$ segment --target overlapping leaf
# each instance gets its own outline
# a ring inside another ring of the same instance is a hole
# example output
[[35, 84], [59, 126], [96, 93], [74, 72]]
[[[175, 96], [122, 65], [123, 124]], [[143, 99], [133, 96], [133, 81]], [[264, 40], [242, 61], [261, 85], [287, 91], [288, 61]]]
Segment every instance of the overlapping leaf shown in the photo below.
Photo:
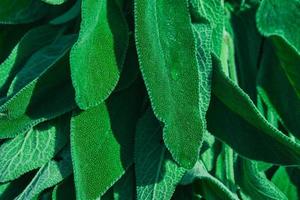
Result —
[[160, 1], [155, 1], [135, 0], [135, 26], [136, 42], [140, 66], [143, 76], [150, 98], [155, 115], [165, 124], [164, 129], [164, 141], [168, 149], [176, 161], [186, 168], [192, 168], [197, 160], [203, 133], [205, 130], [205, 120], [200, 109], [200, 103], [201, 99], [199, 82], [202, 78], [200, 73], [206, 73], [199, 70], [197, 63], [195, 43], [187, 1], [185, 0], [168, 1], [164, 0]]

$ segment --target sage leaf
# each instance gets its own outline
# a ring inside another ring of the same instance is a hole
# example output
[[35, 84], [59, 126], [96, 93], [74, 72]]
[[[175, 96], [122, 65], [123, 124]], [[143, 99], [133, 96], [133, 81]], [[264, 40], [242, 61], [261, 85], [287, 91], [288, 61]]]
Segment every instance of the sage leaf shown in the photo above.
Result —
[[60, 182], [65, 178], [69, 176], [72, 172], [72, 166], [70, 153], [69, 148], [64, 148], [62, 152], [59, 154], [62, 160], [58, 161], [51, 160], [46, 164], [39, 170], [31, 181], [23, 191], [16, 199], [17, 200], [23, 200], [32, 199], [36, 196], [38, 195], [44, 190]]
[[165, 124], [163, 132], [163, 136], [165, 144], [175, 160], [182, 166], [186, 168], [192, 168], [197, 161], [203, 134], [205, 130], [205, 119], [200, 117], [204, 115], [200, 111], [200, 89], [199, 82], [201, 79], [196, 56], [195, 42], [188, 6], [187, 0], [166, 1], [168, 0], [157, 1], [135, 0], [135, 37], [140, 67], [152, 105], [156, 117]]
[[49, 8], [46, 4], [43, 3], [39, 0], [20, 0], [16, 1], [6, 0], [2, 0], [0, 3], [0, 24], [11, 24], [30, 23], [40, 19], [48, 13], [46, 12], [50, 9]]
[[[103, 102], [110, 94], [116, 85], [119, 78], [119, 74], [118, 63], [120, 54], [124, 57], [127, 46], [122, 43], [125, 40], [121, 40], [128, 34], [124, 28], [117, 34], [122, 36], [120, 40], [115, 38], [112, 32], [113, 30], [114, 23], [125, 22], [122, 18], [122, 14], [119, 9], [114, 17], [115, 22], [111, 22], [110, 15], [114, 14], [109, 9], [113, 6], [117, 6], [116, 1], [100, 0], [86, 0], [82, 2], [82, 19], [79, 37], [72, 49], [70, 57], [72, 81], [75, 91], [77, 105], [82, 109], [87, 109]], [[117, 50], [118, 52], [115, 51], [115, 45], [120, 45]], [[96, 7], [99, 9], [94, 9]]]
[[0, 161], [0, 181], [4, 182], [16, 179], [17, 178], [24, 173], [42, 166], [55, 156], [55, 154], [67, 143], [68, 127], [65, 125], [69, 118], [65, 117], [64, 118], [60, 118], [47, 122], [41, 124], [31, 129], [25, 134], [19, 135], [13, 139], [6, 142], [0, 148], [0, 155], [2, 159]]
[[137, 191], [137, 199], [143, 200], [154, 199], [169, 200], [174, 192], [176, 184], [180, 181], [186, 169], [178, 166], [173, 160], [165, 146], [161, 143], [162, 137], [162, 127], [159, 121], [155, 117], [152, 111], [149, 108], [139, 121], [136, 132], [135, 161], [135, 168]]
[[[190, 170], [186, 173], [182, 179], [181, 183], [183, 184], [187, 184], [192, 183], [195, 179], [199, 179], [202, 180], [204, 186], [202, 187], [208, 187], [207, 194], [205, 194], [206, 192], [203, 194], [206, 199], [219, 199], [217, 198], [232, 200], [238, 200], [238, 197], [233, 193], [220, 181], [219, 180], [208, 173], [205, 167], [201, 161], [198, 161], [194, 167], [194, 168]], [[216, 192], [217, 193], [212, 193], [212, 191]]]
[[286, 200], [288, 199], [272, 182], [268, 180], [262, 172], [259, 172], [257, 168], [255, 163], [249, 160], [248, 160], [241, 158], [240, 159], [237, 170], [237, 181], [241, 187], [244, 192], [252, 199], [264, 200], [267, 199]]
[[[246, 94], [222, 72], [217, 63], [214, 67], [212, 90], [214, 94], [208, 111], [208, 130], [217, 137], [224, 141], [239, 153], [249, 158], [257, 160], [279, 164], [290, 165], [299, 165], [299, 160], [300, 146], [269, 123], [259, 112], [247, 94]], [[271, 152], [276, 152], [276, 156], [275, 158]], [[233, 122], [235, 126], [227, 126]], [[252, 146], [256, 146], [255, 150], [253, 150]]]

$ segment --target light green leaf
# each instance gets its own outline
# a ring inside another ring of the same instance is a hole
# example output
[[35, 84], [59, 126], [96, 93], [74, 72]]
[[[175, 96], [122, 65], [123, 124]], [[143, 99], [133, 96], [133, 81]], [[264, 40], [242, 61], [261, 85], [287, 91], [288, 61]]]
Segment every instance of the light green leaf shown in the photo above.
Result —
[[[198, 159], [203, 132], [205, 131], [205, 122], [204, 113], [200, 112], [201, 99], [199, 82], [202, 79], [200, 70], [198, 66], [195, 47], [196, 43], [193, 32], [188, 6], [187, 0], [177, 0], [173, 1], [163, 0], [157, 1], [135, 0], [135, 32], [137, 49], [141, 71], [150, 97], [152, 107], [157, 118], [165, 124], [163, 132], [163, 136], [165, 144], [175, 160], [182, 166], [186, 168], [192, 168]], [[200, 89], [204, 96], [207, 94], [208, 88]], [[204, 79], [206, 79], [207, 74], [203, 71]]]
[[185, 172], [184, 168], [180, 167], [173, 161], [171, 156], [162, 142], [162, 126], [158, 120], [155, 117], [152, 111], [148, 109], [137, 125], [135, 145], [135, 165], [137, 192], [137, 199], [142, 200], [150, 200], [154, 199], [167, 200], [171, 199], [171, 197], [175, 189], [175, 187], [179, 182]]
[[0, 184], [0, 200], [2, 200], [15, 199], [26, 187], [29, 184], [33, 177], [34, 173], [30, 172], [31, 173], [28, 173], [15, 180], [9, 182], [3, 183]]
[[271, 180], [277, 187], [278, 188], [286, 195], [287, 199], [298, 199], [298, 190], [296, 186], [291, 182], [289, 175], [287, 171], [284, 167], [279, 167], [278, 169], [273, 176]]
[[206, 20], [210, 23], [212, 30], [212, 47], [213, 53], [219, 57], [220, 57], [222, 45], [223, 36], [225, 12], [224, 14], [224, 2], [221, 0], [190, 0], [190, 6], [192, 18], [194, 24], [203, 23], [204, 18]]
[[110, 94], [116, 85], [119, 78], [119, 72], [118, 68], [122, 65], [126, 50], [128, 41], [128, 36], [125, 19], [123, 17], [120, 7], [116, 4], [115, 0], [86, 0], [82, 2], [82, 19], [79, 36], [78, 40], [72, 49], [70, 57], [72, 81], [75, 89], [76, 101], [77, 105], [82, 109], [87, 109], [103, 102]]
[[0, 181], [4, 182], [12, 180], [29, 171], [37, 168], [45, 164], [66, 144], [67, 140], [68, 131], [69, 133], [68, 124], [69, 118], [66, 116], [39, 125], [31, 129], [26, 133], [18, 136], [13, 139], [6, 142], [0, 146]]
[[42, 1], [49, 4], [54, 5], [59, 5], [64, 3], [68, 1], [69, 0], [40, 0]]
[[62, 159], [59, 161], [55, 161], [53, 160], [44, 165], [37, 173], [32, 180], [27, 186], [24, 190], [15, 200], [25, 200], [32, 199], [44, 190], [57, 184], [67, 177], [72, 173], [72, 164], [70, 155], [69, 146], [66, 146], [63, 150], [59, 155]]

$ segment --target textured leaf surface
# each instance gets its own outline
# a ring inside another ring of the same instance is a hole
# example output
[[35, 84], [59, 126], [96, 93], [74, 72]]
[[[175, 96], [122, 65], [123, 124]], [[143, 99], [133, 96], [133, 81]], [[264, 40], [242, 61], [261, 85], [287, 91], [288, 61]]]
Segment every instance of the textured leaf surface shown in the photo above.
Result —
[[285, 1], [275, 0], [270, 0], [268, 1], [264, 0], [260, 5], [259, 9], [257, 13], [257, 24], [258, 28], [262, 34], [266, 36], [271, 38], [275, 46], [277, 54], [284, 70], [287, 75], [299, 98], [300, 98], [300, 74], [299, 70], [300, 60], [300, 24], [299, 20], [294, 20], [300, 18], [300, 1], [298, 0]]
[[8, 91], [8, 100], [0, 107], [0, 111], [5, 112], [9, 118], [15, 118], [19, 117], [25, 113], [28, 106], [30, 102], [34, 89], [35, 89], [39, 79], [45, 73], [67, 53], [74, 41], [74, 35], [69, 36], [64, 36], [58, 39], [52, 44], [41, 49], [30, 57], [23, 68], [16, 74], [16, 76], [12, 82], [10, 87]]
[[[101, 0], [86, 0], [82, 2], [82, 21], [78, 40], [72, 49], [70, 58], [71, 66], [72, 81], [75, 89], [76, 97], [76, 102], [81, 109], [87, 109], [103, 102], [115, 87], [119, 78], [118, 62], [119, 50], [125, 57], [125, 50], [128, 46], [123, 44], [124, 40], [119, 40], [120, 44], [115, 42], [120, 38], [113, 38], [120, 35], [123, 36], [127, 34], [126, 30], [120, 28], [118, 35], [114, 35], [112, 34], [114, 23], [119, 22], [119, 17], [123, 16], [117, 9], [117, 13], [108, 12], [111, 6], [117, 6], [115, 1]], [[110, 15], [114, 14], [114, 20], [112, 23]], [[117, 44], [118, 49], [115, 48]], [[121, 26], [125, 25], [119, 24]]]
[[[122, 176], [127, 166], [123, 166], [120, 154], [120, 145], [113, 134], [109, 120], [109, 114], [104, 103], [98, 106], [87, 110], [73, 117], [71, 123], [71, 135], [72, 157], [74, 168], [74, 174], [77, 198], [80, 199], [95, 199], [99, 197], [116, 181]], [[94, 155], [92, 160], [89, 155]]]
[[37, 173], [32, 180], [24, 190], [16, 199], [17, 200], [23, 200], [32, 199], [44, 190], [55, 185], [60, 182], [65, 178], [69, 176], [72, 172], [72, 165], [69, 147], [67, 147], [59, 154], [62, 160], [58, 161], [53, 160], [44, 165]]
[[[54, 63], [50, 63], [51, 67], [41, 76], [35, 77], [28, 85], [24, 87], [14, 95], [7, 101], [1, 107], [3, 113], [0, 119], [0, 138], [10, 138], [25, 132], [35, 125], [48, 119], [54, 118], [71, 110], [74, 106], [73, 93], [68, 75], [69, 71], [67, 63], [66, 56], [57, 61], [55, 57], [49, 57]], [[14, 119], [8, 116], [7, 109], [11, 109], [13, 115], [18, 116]], [[23, 72], [22, 76], [26, 76], [26, 68]], [[18, 79], [15, 77], [15, 83], [18, 84]], [[65, 36], [69, 39], [66, 41], [70, 41], [70, 36]], [[44, 57], [47, 61], [47, 56]], [[46, 68], [50, 66], [45, 66]], [[30, 65], [28, 71], [30, 69]]]
[[166, 0], [155, 1], [135, 0], [135, 24], [136, 42], [140, 66], [143, 76], [151, 101], [155, 115], [165, 124], [164, 131], [164, 142], [174, 158], [181, 165], [187, 168], [192, 168], [198, 158], [199, 150], [202, 139], [202, 135], [205, 129], [205, 123], [200, 112], [200, 96], [199, 91], [200, 71], [197, 65], [195, 42], [188, 8], [187, 1], [183, 0], [170, 1]]
[[[72, 152], [72, 157], [74, 165], [74, 172], [76, 189], [77, 195], [79, 199], [94, 199], [99, 197], [121, 177], [125, 171], [133, 163], [133, 144], [136, 122], [139, 116], [140, 108], [143, 98], [142, 93], [138, 95], [141, 89], [138, 83], [141, 82], [137, 82], [128, 89], [114, 94], [107, 100], [106, 105], [104, 104], [80, 113], [72, 118], [72, 132], [71, 136]], [[90, 155], [95, 155], [91, 160]]]
[[[296, 143], [273, 126], [261, 115], [247, 94], [244, 93], [238, 86], [225, 76], [225, 75], [218, 66], [214, 67], [212, 90], [214, 94], [212, 100], [208, 114], [208, 128], [212, 134], [229, 144], [234, 150], [247, 157], [258, 160], [280, 164], [291, 165], [298, 165], [300, 161], [299, 159], [300, 145]], [[228, 126], [228, 124], [235, 124], [232, 126]], [[251, 147], [256, 146], [255, 150]], [[275, 152], [276, 157], [273, 156]]]
[[245, 192], [252, 199], [263, 200], [267, 199], [280, 200], [287, 200], [288, 198], [270, 181], [269, 181], [263, 173], [258, 171], [255, 163], [249, 160], [247, 160], [241, 159], [239, 165], [237, 169], [237, 181], [241, 187]]
[[20, 40], [14, 48], [6, 60], [0, 64], [0, 88], [1, 86], [0, 92], [1, 96], [7, 96], [7, 91], [13, 79], [23, 66], [26, 61], [30, 58], [30, 56], [43, 47], [43, 46], [48, 45], [57, 37], [59, 33], [59, 29], [49, 26], [42, 26], [29, 30]]
[[[238, 197], [233, 193], [220, 181], [219, 180], [208, 173], [205, 167], [201, 161], [198, 161], [194, 167], [194, 168], [190, 170], [186, 173], [182, 179], [181, 183], [183, 184], [187, 184], [192, 183], [195, 179], [199, 179], [203, 181], [202, 184], [206, 186], [203, 187], [209, 187], [206, 189], [210, 188], [208, 189], [215, 192], [215, 193], [210, 192], [206, 195], [210, 195], [208, 196], [204, 195], [206, 199], [210, 199], [212, 198], [216, 199], [221, 198], [219, 199], [230, 200], [238, 200]], [[213, 196], [210, 198], [208, 197], [211, 195]]]
[[300, 53], [300, 37], [299, 39], [300, 31], [300, 20], [293, 20], [300, 17], [299, 9], [300, 9], [300, 0], [281, 1], [283, 0], [263, 0], [260, 5], [259, 9], [257, 12], [257, 24], [258, 28], [263, 35], [268, 36], [278, 36], [285, 40], [285, 41], [299, 53]]
[[68, 118], [61, 119], [60, 118], [55, 120], [41, 124], [31, 129], [25, 134], [20, 135], [2, 145], [0, 148], [0, 181], [4, 182], [15, 179], [26, 172], [34, 169], [40, 167], [46, 163], [66, 144], [67, 140], [67, 134], [69, 130], [66, 124]]
[[299, 128], [300, 112], [294, 112], [300, 110], [300, 100], [296, 94], [293, 88], [284, 72], [283, 68], [281, 67], [277, 56], [272, 48], [272, 45], [266, 43], [264, 50], [264, 54], [262, 58], [258, 79], [258, 91], [264, 101], [270, 109], [275, 111], [281, 121], [288, 130], [297, 137], [300, 138], [300, 126]]
[[213, 53], [219, 57], [221, 53], [222, 43], [223, 38], [224, 20], [224, 3], [220, 0], [190, 0], [190, 7], [191, 11], [192, 19], [194, 23], [203, 23], [204, 19], [208, 21], [212, 29], [212, 41]]
[[272, 178], [272, 183], [273, 183], [286, 195], [287, 199], [298, 199], [298, 191], [297, 186], [296, 186], [291, 182], [290, 177], [290, 176], [287, 171], [284, 167], [279, 167], [277, 171], [275, 173]]
[[159, 121], [155, 117], [152, 111], [149, 108], [144, 115], [140, 120], [137, 127], [136, 137], [135, 156], [135, 169], [136, 175], [137, 195], [137, 199], [144, 200], [158, 199], [165, 200], [169, 200], [174, 192], [176, 184], [179, 182], [185, 171], [184, 168], [178, 166], [172, 159], [170, 155], [165, 146], [161, 143], [162, 137], [162, 127]]

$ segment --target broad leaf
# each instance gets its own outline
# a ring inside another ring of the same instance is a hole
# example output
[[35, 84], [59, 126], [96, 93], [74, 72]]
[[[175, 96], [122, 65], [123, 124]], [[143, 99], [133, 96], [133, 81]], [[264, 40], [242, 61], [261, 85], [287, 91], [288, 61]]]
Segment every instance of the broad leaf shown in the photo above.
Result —
[[[72, 158], [74, 165], [74, 172], [76, 191], [78, 199], [94, 199], [100, 197], [123, 175], [125, 171], [133, 162], [133, 144], [136, 122], [139, 116], [140, 108], [143, 98], [141, 88], [137, 81], [133, 86], [126, 90], [114, 94], [108, 99], [106, 104], [101, 104], [98, 106], [79, 113], [73, 116], [71, 123], [71, 136]], [[91, 160], [90, 155], [94, 155]], [[141, 95], [132, 95], [139, 93]], [[92, 130], [88, 128], [93, 127]]]
[[73, 176], [69, 176], [61, 183], [55, 186], [52, 193], [52, 200], [63, 200], [67, 197], [66, 196], [70, 199], [76, 199], [75, 194], [75, 188], [74, 183]]
[[59, 155], [62, 159], [59, 161], [51, 160], [40, 169], [36, 174], [32, 180], [27, 186], [24, 190], [15, 200], [23, 200], [32, 199], [38, 195], [44, 190], [57, 184], [67, 177], [72, 173], [72, 164], [70, 155], [69, 146], [66, 146], [63, 150]]
[[130, 200], [135, 199], [136, 195], [135, 184], [135, 178], [134, 167], [130, 167], [126, 172], [124, 176], [113, 186], [114, 198], [114, 200]]
[[238, 200], [238, 197], [233, 193], [220, 181], [219, 180], [208, 173], [205, 167], [201, 161], [198, 161], [194, 167], [194, 168], [190, 170], [186, 173], [182, 179], [181, 183], [184, 184], [188, 184], [193, 182], [194, 180], [199, 179], [203, 182], [201, 182], [201, 187], [204, 187], [203, 196], [207, 199], [215, 199], [234, 200]]
[[296, 186], [291, 182], [290, 177], [286, 169], [287, 168], [281, 167], [280, 166], [273, 176], [271, 180], [272, 180], [272, 183], [274, 183], [278, 189], [279, 189], [284, 193], [288, 200], [289, 199], [298, 199], [298, 188], [296, 188], [300, 186]]
[[[228, 144], [237, 152], [249, 158], [278, 164], [291, 165], [300, 165], [300, 145], [297, 144], [272, 125], [261, 115], [247, 94], [246, 94], [222, 72], [217, 63], [214, 67], [212, 90], [214, 94], [210, 106], [208, 113], [208, 128], [212, 134]], [[275, 152], [276, 158], [274, 155]]]
[[289, 80], [294, 88], [299, 98], [300, 98], [300, 75], [299, 71], [300, 59], [300, 24], [299, 20], [294, 20], [300, 17], [299, 6], [300, 8], [300, 1], [298, 0], [283, 1], [279, 0], [263, 0], [258, 10], [257, 15], [257, 24], [258, 28], [262, 34], [266, 36], [271, 38], [274, 44], [280, 62], [284, 70], [287, 75]]
[[269, 181], [263, 173], [258, 171], [258, 170], [255, 163], [251, 161], [246, 159], [240, 158], [238, 164], [236, 171], [237, 175], [237, 182], [240, 186], [243, 191], [246, 194], [252, 199], [263, 200], [267, 199], [278, 200], [287, 200], [288, 198], [270, 181]]
[[[187, 0], [177, 0], [173, 1], [163, 0], [157, 1], [135, 0], [135, 32], [137, 49], [141, 71], [145, 82], [154, 112], [157, 118], [165, 124], [163, 132], [164, 142], [174, 158], [180, 165], [186, 168], [192, 168], [197, 161], [203, 134], [205, 130], [205, 122], [204, 113], [200, 112], [201, 100], [199, 81], [202, 80], [200, 69], [198, 67], [195, 47], [196, 43], [194, 38]], [[207, 88], [201, 89], [201, 92], [206, 95]], [[205, 79], [207, 74], [203, 72]]]
[[[128, 41], [126, 42], [128, 36], [125, 19], [124, 19], [120, 9], [114, 0], [86, 0], [82, 2], [82, 19], [79, 36], [78, 40], [72, 49], [70, 57], [72, 81], [75, 89], [76, 99], [77, 105], [82, 109], [87, 109], [103, 102], [110, 94], [116, 85], [119, 78], [119, 71], [118, 67], [122, 64], [127, 46]], [[113, 32], [117, 30], [119, 31], [117, 33]]]
[[65, 145], [67, 141], [67, 137], [69, 130], [67, 125], [70, 117], [65, 116], [60, 118], [47, 122], [41, 124], [31, 129], [26, 133], [18, 136], [13, 139], [6, 142], [0, 146], [0, 181], [4, 182], [12, 180], [29, 171], [40, 167], [46, 163], [55, 156], [56, 153]]
[[171, 199], [171, 197], [175, 189], [175, 187], [179, 182], [185, 172], [184, 168], [178, 166], [173, 160], [170, 154], [162, 142], [162, 126], [158, 120], [155, 117], [151, 109], [148, 109], [144, 115], [139, 121], [137, 126], [135, 151], [135, 168], [137, 191], [137, 199], [142, 200], [149, 200], [156, 199], [167, 200]]

